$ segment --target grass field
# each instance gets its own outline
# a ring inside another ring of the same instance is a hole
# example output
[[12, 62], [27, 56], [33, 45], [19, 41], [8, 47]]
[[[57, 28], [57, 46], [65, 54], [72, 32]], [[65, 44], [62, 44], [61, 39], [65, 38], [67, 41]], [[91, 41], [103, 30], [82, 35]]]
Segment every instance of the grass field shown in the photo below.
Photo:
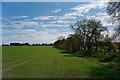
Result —
[[2, 48], [2, 58], [3, 62], [2, 66], [3, 72], [3, 78], [120, 78], [120, 71], [115, 70], [107, 68], [105, 68], [101, 65], [84, 58], [80, 57], [70, 57], [69, 54], [66, 54], [62, 52], [62, 51], [52, 47], [53, 46], [20, 46], [16, 47], [14, 46], [10, 47], [5, 46], [3, 47]]

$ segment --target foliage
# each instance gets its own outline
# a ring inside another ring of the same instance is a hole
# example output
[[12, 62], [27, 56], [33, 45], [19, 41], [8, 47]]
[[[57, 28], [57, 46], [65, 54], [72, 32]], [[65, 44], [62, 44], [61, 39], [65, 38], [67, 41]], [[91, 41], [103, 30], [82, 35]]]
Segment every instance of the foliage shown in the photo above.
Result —
[[[103, 35], [104, 34], [100, 34], [104, 31], [108, 29], [107, 28], [103, 26], [102, 26], [101, 22], [93, 19], [94, 20], [88, 20], [82, 19], [78, 21], [73, 25], [71, 25], [71, 27], [74, 32], [74, 34], [70, 34], [66, 39], [58, 39], [54, 44], [54, 46], [60, 49], [63, 49], [67, 51], [76, 52], [76, 51], [80, 52], [84, 52], [85, 55], [91, 55], [91, 53], [98, 52], [98, 46], [101, 44], [98, 44], [102, 41]], [[92, 48], [95, 47], [95, 49]]]
[[108, 54], [110, 55], [107, 54], [105, 55], [101, 55], [103, 56], [99, 57], [99, 61], [102, 62], [106, 62], [111, 61], [117, 56], [113, 55]]
[[117, 47], [116, 44], [112, 42], [112, 38], [110, 37], [108, 37], [108, 34], [103, 41], [105, 43], [104, 47], [107, 51], [108, 52], [112, 52], [116, 53], [117, 52], [117, 48], [116, 50]]
[[120, 55], [119, 55], [114, 59], [115, 61], [116, 62], [119, 64], [120, 64]]
[[71, 27], [74, 32], [74, 34], [70, 34], [66, 39], [63, 37], [59, 37], [61, 38], [57, 40], [54, 44], [55, 47], [66, 51], [71, 52], [77, 55], [76, 52], [80, 54], [78, 55], [82, 57], [85, 56], [89, 56], [96, 57], [98, 58], [100, 62], [104, 62], [113, 61], [115, 59], [116, 62], [120, 62], [118, 60], [120, 59], [116, 58], [116, 57], [118, 53], [117, 47], [115, 43], [113, 41], [112, 43], [113, 39], [113, 38], [108, 36], [108, 35], [104, 37], [105, 36], [101, 33], [107, 30], [107, 28], [103, 26], [102, 26], [101, 22], [93, 19], [94, 20], [87, 20], [83, 19], [78, 21], [73, 25], [71, 25]]

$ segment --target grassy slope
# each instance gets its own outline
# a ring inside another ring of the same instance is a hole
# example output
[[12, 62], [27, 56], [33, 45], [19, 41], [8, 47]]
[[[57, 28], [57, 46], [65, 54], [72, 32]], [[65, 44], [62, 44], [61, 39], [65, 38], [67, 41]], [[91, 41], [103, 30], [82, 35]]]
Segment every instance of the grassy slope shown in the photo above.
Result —
[[6, 78], [65, 78], [85, 78], [116, 78], [120, 76], [120, 72], [110, 69], [103, 68], [101, 65], [95, 63], [84, 58], [78, 57], [72, 57], [66, 56], [70, 54], [63, 54], [61, 50], [56, 49], [51, 46], [36, 47], [30, 46], [23, 46], [19, 47], [4, 47], [2, 48], [3, 52], [3, 69], [5, 69], [16, 64], [26, 60], [31, 59], [27, 57], [29, 57], [34, 56], [32, 57], [40, 55], [40, 57], [39, 57], [34, 60], [30, 61], [26, 63], [10, 69], [10, 70], [3, 72], [3, 77]]

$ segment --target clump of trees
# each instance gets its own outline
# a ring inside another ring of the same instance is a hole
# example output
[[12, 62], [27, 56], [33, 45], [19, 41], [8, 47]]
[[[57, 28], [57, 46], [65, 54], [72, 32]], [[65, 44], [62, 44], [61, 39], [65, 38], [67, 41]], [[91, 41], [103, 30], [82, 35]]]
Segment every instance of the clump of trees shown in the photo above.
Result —
[[[114, 59], [115, 55], [117, 55], [117, 51], [118, 52], [116, 48], [116, 45], [113, 41], [112, 43], [113, 38], [112, 38], [107, 35], [106, 36], [102, 33], [109, 30], [107, 30], [107, 28], [102, 25], [100, 21], [94, 19], [90, 20], [82, 19], [78, 21], [73, 25], [71, 25], [71, 27], [74, 32], [74, 34], [70, 34], [66, 39], [62, 36], [58, 38], [58, 39], [54, 44], [54, 45], [56, 48], [71, 52], [76, 52], [83, 56], [94, 56], [99, 57], [101, 61], [103, 60], [106, 61]], [[107, 56], [110, 55], [110, 57]], [[102, 59], [101, 58], [102, 56]]]
[[54, 44], [50, 43], [51, 44], [45, 43], [43, 43], [39, 44], [41, 43], [37, 43], [35, 44], [31, 44], [31, 46], [52, 46]]
[[102, 25], [100, 21], [94, 20], [87, 20], [83, 19], [78, 21], [73, 25], [71, 25], [71, 27], [74, 32], [74, 34], [70, 34], [67, 39], [63, 38], [62, 40], [58, 39], [54, 44], [56, 47], [62, 49], [73, 52], [79, 51], [80, 52], [84, 52], [82, 51], [89, 53], [94, 52], [98, 52], [98, 45], [102, 42], [103, 38], [104, 35], [101, 33], [107, 30], [107, 28], [103, 26]]
[[27, 42], [25, 43], [10, 43], [10, 46], [29, 46], [31, 45]]

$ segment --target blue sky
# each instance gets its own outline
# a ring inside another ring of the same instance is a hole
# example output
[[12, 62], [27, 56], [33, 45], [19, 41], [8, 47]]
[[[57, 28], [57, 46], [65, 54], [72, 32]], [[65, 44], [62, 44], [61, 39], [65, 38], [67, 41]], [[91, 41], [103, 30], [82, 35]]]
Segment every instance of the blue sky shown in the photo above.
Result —
[[[90, 1], [94, 2], [101, 1], [101, 0], [29, 0], [30, 1], [26, 0], [2, 0], [2, 2], [90, 2]], [[105, 1], [107, 2], [109, 0], [102, 0], [102, 1], [106, 2]]]
[[[72, 28], [71, 30], [70, 25], [74, 24], [77, 20], [84, 19], [84, 18], [89, 19], [97, 19], [101, 21], [104, 26], [111, 26], [111, 24], [106, 20], [110, 17], [108, 16], [107, 16], [105, 8], [106, 8], [106, 6], [105, 2], [101, 2], [97, 1], [98, 2], [3, 2], [2, 5], [2, 20], [3, 24], [2, 25], [2, 43], [19, 42], [39, 43], [43, 43], [42, 42], [46, 43], [50, 43], [56, 41], [59, 36], [63, 36], [67, 37], [69, 33], [70, 34], [73, 33]], [[109, 27], [110, 30], [112, 30], [112, 27]]]

